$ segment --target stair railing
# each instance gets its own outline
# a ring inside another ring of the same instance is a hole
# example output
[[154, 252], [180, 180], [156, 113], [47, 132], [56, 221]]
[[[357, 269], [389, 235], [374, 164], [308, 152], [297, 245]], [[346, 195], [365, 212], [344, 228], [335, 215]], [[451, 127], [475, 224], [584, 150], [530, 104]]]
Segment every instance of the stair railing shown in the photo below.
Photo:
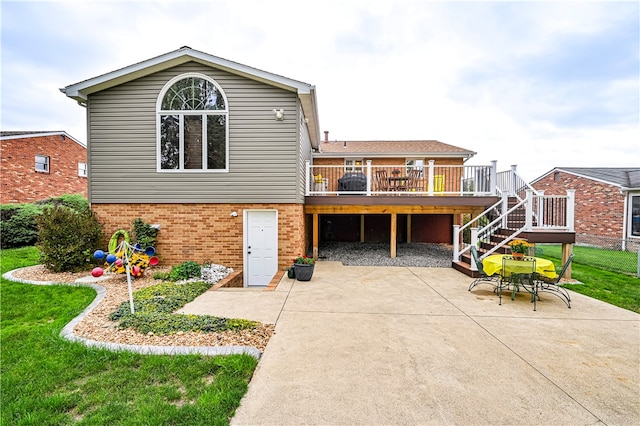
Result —
[[[502, 199], [484, 211], [474, 219], [463, 226], [454, 225], [453, 236], [453, 261], [456, 262], [460, 261], [460, 256], [470, 250], [471, 246], [478, 247], [478, 242], [483, 241], [488, 242], [498, 229], [504, 228], [509, 215], [525, 205], [529, 206], [528, 210], [532, 210], [532, 193], [527, 191], [527, 197], [508, 209], [508, 194], [503, 192]], [[483, 259], [509, 243], [527, 228], [527, 222], [525, 225], [515, 230], [511, 230], [511, 234], [498, 243], [492, 248], [479, 257]], [[474, 224], [478, 224], [484, 218], [488, 219], [488, 215], [493, 211], [498, 211], [498, 206], [501, 206], [501, 214], [484, 226], [480, 227], [470, 227]], [[464, 242], [463, 233], [466, 228], [470, 228], [470, 244]], [[477, 271], [477, 265], [472, 261], [470, 267], [472, 271]], [[462, 249], [459, 247], [462, 243]]]
[[[469, 228], [471, 233], [471, 241], [473, 241], [474, 228], [477, 230], [478, 226], [472, 228], [472, 225], [477, 224], [484, 219], [489, 221], [488, 217], [492, 212], [496, 212], [500, 217], [500, 210], [497, 208], [503, 204], [503, 200], [499, 200], [499, 201], [462, 226], [458, 225], [453, 225], [453, 261], [457, 262], [460, 260], [460, 256], [470, 250], [471, 244], [464, 243], [464, 233], [467, 228]], [[460, 249], [461, 243], [463, 247]], [[506, 197], [506, 193], [503, 197]]]

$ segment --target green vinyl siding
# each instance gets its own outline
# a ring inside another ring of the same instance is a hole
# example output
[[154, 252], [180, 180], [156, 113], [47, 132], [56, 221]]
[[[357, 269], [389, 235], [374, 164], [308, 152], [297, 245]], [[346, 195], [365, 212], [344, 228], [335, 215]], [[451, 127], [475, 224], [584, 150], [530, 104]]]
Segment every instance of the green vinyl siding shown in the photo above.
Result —
[[[226, 72], [191, 62], [91, 95], [88, 100], [90, 177], [89, 190], [92, 203], [127, 203], [131, 202], [168, 203], [208, 202], [215, 203], [259, 203], [266, 202], [291, 203], [302, 202], [300, 183], [305, 173], [300, 174], [300, 109], [296, 93], [291, 92]], [[157, 98], [162, 88], [172, 77], [188, 72], [197, 72], [209, 76], [219, 84], [227, 96], [229, 113], [229, 172], [190, 171], [186, 172], [157, 172], [156, 107]], [[276, 121], [272, 109], [285, 109], [285, 121]]]

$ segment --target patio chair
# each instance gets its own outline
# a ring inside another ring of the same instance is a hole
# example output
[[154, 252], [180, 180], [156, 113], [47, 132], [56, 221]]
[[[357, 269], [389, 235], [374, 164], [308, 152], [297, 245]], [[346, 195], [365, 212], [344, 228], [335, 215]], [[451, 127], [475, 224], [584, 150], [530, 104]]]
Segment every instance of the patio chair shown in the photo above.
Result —
[[409, 171], [409, 173], [407, 177], [407, 190], [410, 191], [418, 191], [419, 187], [420, 179], [422, 171], [418, 169], [414, 169]]
[[377, 191], [386, 192], [390, 190], [389, 186], [389, 182], [387, 172], [385, 169], [375, 171], [374, 180], [375, 186]]
[[471, 246], [470, 250], [472, 261], [476, 264], [478, 272], [481, 275], [473, 281], [469, 286], [468, 291], [470, 291], [479, 284], [484, 283], [491, 284], [494, 288], [494, 292], [497, 287], [499, 283], [499, 275], [488, 276], [485, 272], [482, 263], [479, 258], [476, 246]]
[[515, 301], [515, 295], [522, 287], [532, 294], [533, 311], [536, 311], [536, 303], [538, 298], [537, 293], [536, 268], [536, 261], [535, 257], [525, 257], [521, 260], [517, 260], [511, 256], [504, 256], [502, 262], [502, 267], [500, 273], [500, 281], [497, 288], [499, 299], [499, 304], [501, 305], [503, 289], [512, 286], [512, 293], [511, 298]]
[[572, 261], [574, 257], [573, 253], [567, 260], [558, 274], [557, 278], [551, 279], [537, 273], [536, 276], [537, 292], [547, 292], [555, 295], [561, 299], [566, 304], [568, 308], [571, 308], [570, 302], [571, 302], [570, 296], [567, 290], [562, 285], [560, 281], [564, 275]]

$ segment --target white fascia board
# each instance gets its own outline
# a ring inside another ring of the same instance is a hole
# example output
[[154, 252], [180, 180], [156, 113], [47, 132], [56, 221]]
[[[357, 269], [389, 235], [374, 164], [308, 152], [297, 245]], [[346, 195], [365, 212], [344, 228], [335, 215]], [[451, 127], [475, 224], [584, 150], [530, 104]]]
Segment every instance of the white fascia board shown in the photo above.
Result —
[[62, 135], [80, 145], [86, 149], [86, 144], [78, 140], [64, 131], [53, 131], [51, 132], [31, 133], [27, 133], [16, 135], [4, 136], [0, 137], [0, 140], [25, 139], [25, 138], [42, 137], [51, 136]]
[[86, 101], [89, 94], [112, 87], [191, 61], [195, 61], [207, 65], [222, 69], [234, 74], [240, 75], [294, 92], [300, 95], [311, 93], [313, 86], [302, 82], [277, 75], [188, 48], [182, 48], [175, 51], [108, 73], [90, 79], [61, 88], [60, 91], [64, 93], [69, 97], [81, 102]]
[[414, 153], [410, 152], [404, 153], [382, 153], [360, 152], [346, 152], [342, 153], [336, 152], [324, 152], [314, 153], [314, 157], [325, 158], [403, 158], [401, 159], [410, 158], [424, 158], [428, 157], [433, 158], [460, 158], [467, 159], [473, 156], [476, 153], [462, 154], [458, 152], [454, 153], [430, 153], [420, 152]]

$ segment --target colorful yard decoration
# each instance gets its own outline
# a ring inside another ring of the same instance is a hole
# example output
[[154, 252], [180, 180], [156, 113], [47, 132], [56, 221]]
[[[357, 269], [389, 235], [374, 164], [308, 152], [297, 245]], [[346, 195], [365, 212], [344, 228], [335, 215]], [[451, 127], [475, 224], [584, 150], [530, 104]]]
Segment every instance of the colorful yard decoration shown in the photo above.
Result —
[[131, 313], [135, 313], [131, 283], [131, 276], [140, 277], [148, 267], [157, 265], [159, 260], [155, 253], [155, 247], [147, 247], [143, 250], [140, 244], [131, 245], [128, 233], [124, 230], [118, 230], [112, 237], [109, 243], [109, 252], [106, 253], [102, 250], [95, 250], [94, 257], [99, 260], [105, 259], [105, 265], [104, 269], [99, 267], [93, 269], [91, 273], [93, 277], [101, 277], [103, 273], [122, 274], [126, 273], [129, 290]]

